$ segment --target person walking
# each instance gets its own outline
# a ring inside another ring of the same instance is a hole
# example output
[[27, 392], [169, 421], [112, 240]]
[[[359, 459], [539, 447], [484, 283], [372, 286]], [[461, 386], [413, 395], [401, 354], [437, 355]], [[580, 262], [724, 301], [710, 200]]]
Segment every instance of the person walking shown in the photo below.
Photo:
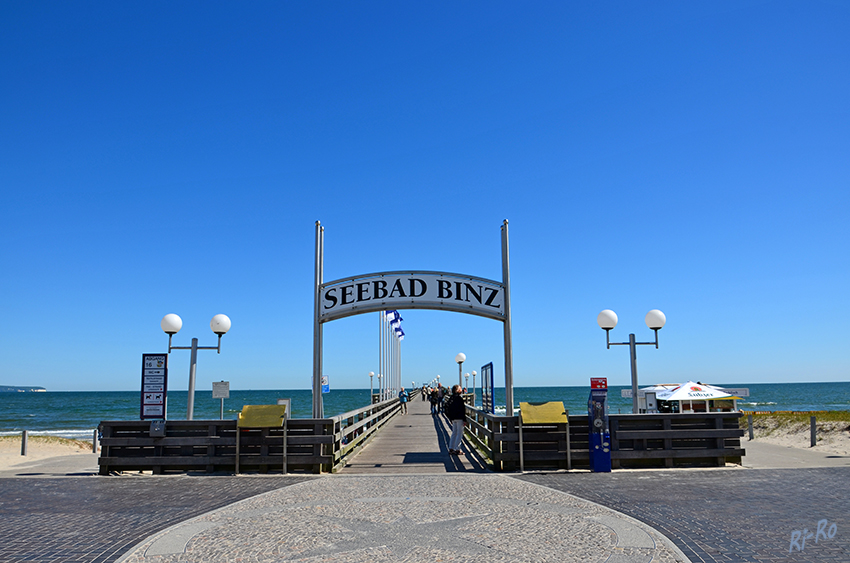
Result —
[[437, 389], [432, 387], [429, 394], [429, 399], [431, 407], [431, 414], [434, 415], [438, 414], [438, 403], [439, 399]]
[[403, 386], [398, 395], [401, 407], [401, 414], [407, 414], [407, 404], [409, 397]]
[[449, 445], [449, 453], [453, 455], [461, 455], [460, 449], [466, 424], [465, 417], [465, 405], [460, 385], [454, 385], [452, 389], [452, 396], [446, 401], [445, 412], [451, 423], [452, 427], [452, 433]]

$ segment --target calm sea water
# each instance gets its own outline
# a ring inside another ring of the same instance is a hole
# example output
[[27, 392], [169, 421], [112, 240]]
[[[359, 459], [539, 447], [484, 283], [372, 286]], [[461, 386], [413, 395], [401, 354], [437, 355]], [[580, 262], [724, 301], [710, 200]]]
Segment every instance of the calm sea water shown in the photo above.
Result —
[[[74, 392], [0, 393], [0, 435], [19, 434], [23, 429], [35, 434], [50, 434], [64, 437], [90, 439], [94, 428], [103, 420], [139, 420], [140, 394], [137, 390], [121, 392]], [[850, 410], [850, 383], [729, 384], [730, 387], [749, 387], [751, 396], [739, 402], [739, 409], [754, 411], [787, 410]], [[307, 390], [232, 391], [229, 399], [225, 400], [224, 419], [234, 419], [245, 404], [274, 404], [278, 398], [291, 398], [294, 418], [310, 418], [312, 414], [311, 392]], [[589, 387], [515, 387], [514, 402], [563, 401], [570, 413], [585, 413]], [[325, 416], [333, 416], [357, 409], [369, 403], [369, 389], [334, 390], [324, 395]], [[194, 419], [218, 419], [220, 414], [220, 400], [212, 399], [211, 391], [196, 391]], [[168, 418], [185, 420], [187, 392], [169, 391]], [[621, 387], [612, 387], [609, 391], [610, 412], [631, 412], [631, 400], [620, 397]], [[496, 403], [504, 411], [505, 399], [504, 388], [496, 388]]]

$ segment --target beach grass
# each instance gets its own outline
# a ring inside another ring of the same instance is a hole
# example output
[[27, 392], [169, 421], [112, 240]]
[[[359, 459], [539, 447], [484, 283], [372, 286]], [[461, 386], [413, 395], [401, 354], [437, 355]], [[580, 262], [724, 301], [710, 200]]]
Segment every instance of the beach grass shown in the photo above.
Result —
[[[78, 448], [82, 450], [91, 450], [93, 443], [84, 441], [53, 436], [33, 435], [28, 435], [28, 445], [63, 446], [74, 448]], [[16, 436], [0, 436], [0, 444], [5, 446], [12, 444], [20, 447], [21, 441], [21, 436]]]
[[748, 415], [753, 414], [753, 427], [755, 434], [763, 436], [780, 435], [809, 432], [810, 426], [810, 420], [812, 416], [816, 417], [816, 422], [818, 429], [819, 439], [824, 434], [846, 432], [850, 431], [850, 411], [822, 411], [809, 413], [795, 412], [755, 413], [744, 412], [739, 421], [740, 428], [748, 429]]

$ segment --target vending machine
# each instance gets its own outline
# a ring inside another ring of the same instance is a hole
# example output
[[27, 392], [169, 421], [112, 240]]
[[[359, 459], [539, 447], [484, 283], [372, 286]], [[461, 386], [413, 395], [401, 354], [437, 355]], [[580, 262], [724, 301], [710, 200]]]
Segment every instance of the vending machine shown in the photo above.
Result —
[[607, 378], [592, 378], [590, 396], [588, 401], [590, 469], [594, 472], [611, 472], [611, 444], [608, 415], [607, 392]]

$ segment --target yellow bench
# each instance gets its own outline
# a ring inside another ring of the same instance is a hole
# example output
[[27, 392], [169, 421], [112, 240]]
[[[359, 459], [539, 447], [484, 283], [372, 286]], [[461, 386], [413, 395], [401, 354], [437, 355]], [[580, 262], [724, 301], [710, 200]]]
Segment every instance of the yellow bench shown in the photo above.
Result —
[[243, 410], [238, 414], [237, 423], [236, 450], [235, 472], [239, 474], [240, 458], [240, 437], [242, 428], [262, 428], [283, 427], [283, 473], [287, 474], [287, 447], [286, 404], [279, 405], [247, 405], [243, 406]]

